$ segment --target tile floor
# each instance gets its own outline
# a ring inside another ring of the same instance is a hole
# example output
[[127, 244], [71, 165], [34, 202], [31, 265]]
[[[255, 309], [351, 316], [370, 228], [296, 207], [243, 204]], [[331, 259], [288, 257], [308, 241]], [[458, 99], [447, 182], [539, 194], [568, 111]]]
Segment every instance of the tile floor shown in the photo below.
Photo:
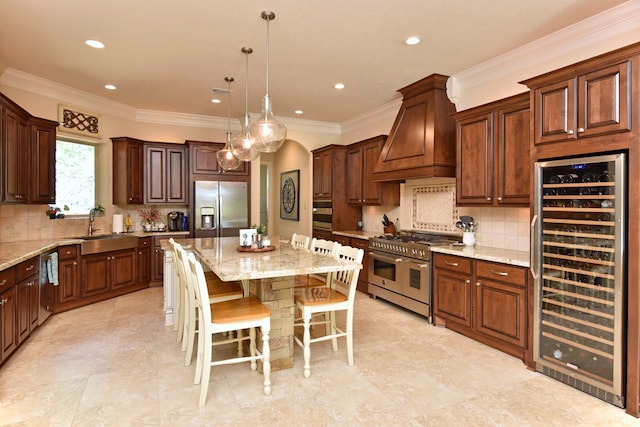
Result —
[[355, 367], [347, 367], [344, 344], [335, 355], [327, 342], [312, 346], [312, 375], [309, 380], [302, 377], [302, 354], [297, 346], [293, 369], [272, 373], [273, 393], [267, 397], [262, 394], [261, 377], [244, 364], [213, 368], [207, 406], [201, 409], [197, 407], [199, 387], [192, 384], [194, 366], [186, 367], [172, 328], [163, 325], [161, 288], [152, 288], [54, 316], [35, 332], [0, 370], [0, 426], [232, 426], [241, 425], [280, 426], [518, 426], [640, 426], [640, 422], [617, 408], [544, 376], [527, 370], [520, 361], [445, 329], [431, 326], [422, 318], [385, 302], [359, 294], [356, 301], [355, 330]]

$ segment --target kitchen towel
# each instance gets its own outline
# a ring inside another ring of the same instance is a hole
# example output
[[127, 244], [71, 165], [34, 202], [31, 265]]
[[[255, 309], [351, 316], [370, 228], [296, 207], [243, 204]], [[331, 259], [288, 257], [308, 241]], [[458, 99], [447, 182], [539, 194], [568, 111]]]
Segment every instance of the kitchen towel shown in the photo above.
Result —
[[49, 282], [55, 286], [59, 286], [58, 275], [58, 256], [57, 252], [50, 253], [50, 255], [46, 263]]
[[122, 233], [123, 231], [123, 215], [121, 214], [115, 214], [113, 215], [112, 224], [112, 232], [115, 233]]

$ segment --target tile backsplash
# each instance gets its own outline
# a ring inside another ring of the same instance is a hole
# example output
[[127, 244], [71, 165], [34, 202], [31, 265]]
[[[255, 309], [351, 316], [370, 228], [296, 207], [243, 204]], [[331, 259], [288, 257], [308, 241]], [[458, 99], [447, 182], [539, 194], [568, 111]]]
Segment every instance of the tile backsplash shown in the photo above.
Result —
[[478, 225], [476, 231], [476, 245], [524, 251], [529, 251], [529, 208], [477, 207], [457, 207], [455, 203], [455, 180], [450, 178], [431, 178], [433, 179], [410, 180], [401, 185], [401, 206], [363, 206], [363, 220], [367, 231], [383, 233], [381, 221], [384, 213], [394, 222], [399, 222], [401, 230], [412, 230], [460, 233], [455, 227], [455, 223], [462, 214], [472, 216]]

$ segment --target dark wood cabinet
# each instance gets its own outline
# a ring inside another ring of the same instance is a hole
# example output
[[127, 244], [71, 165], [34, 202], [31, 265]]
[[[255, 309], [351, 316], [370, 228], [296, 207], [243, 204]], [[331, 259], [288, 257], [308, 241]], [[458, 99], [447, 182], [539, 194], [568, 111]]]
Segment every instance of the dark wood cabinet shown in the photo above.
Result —
[[350, 242], [352, 247], [364, 250], [364, 256], [362, 262], [363, 267], [359, 273], [357, 289], [368, 294], [368, 282], [369, 262], [370, 258], [368, 248], [368, 239], [358, 239], [352, 237]]
[[152, 238], [150, 237], [139, 238], [139, 241], [137, 255], [137, 280], [138, 284], [148, 285], [151, 279], [151, 254]]
[[332, 240], [333, 238], [332, 232], [327, 230], [317, 229], [313, 229], [312, 237], [319, 239], [328, 240]]
[[250, 174], [250, 162], [241, 162], [240, 166], [234, 170], [224, 171], [220, 169], [217, 160], [217, 152], [224, 147], [223, 143], [208, 142], [187, 140], [186, 143], [189, 148], [190, 172], [193, 180], [216, 180], [221, 179], [228, 180], [235, 176], [247, 178]]
[[525, 93], [460, 112], [455, 114], [456, 122], [457, 151], [456, 190], [457, 205], [462, 206], [528, 206], [530, 189], [530, 126], [529, 93]]
[[172, 238], [177, 238], [184, 237], [184, 235], [165, 235], [161, 236], [157, 236], [153, 237], [153, 245], [151, 249], [151, 286], [162, 286], [162, 283], [164, 275], [164, 251], [161, 246], [161, 240]]
[[28, 113], [4, 96], [0, 96], [0, 131], [0, 147], [2, 155], [0, 159], [2, 166], [1, 170], [2, 174], [0, 181], [2, 185], [2, 191], [0, 201], [8, 203], [26, 203], [28, 186], [28, 121], [29, 117]]
[[70, 245], [58, 248], [58, 280], [59, 284], [56, 288], [54, 308], [53, 313], [63, 311], [65, 305], [76, 303], [80, 297], [80, 282], [79, 249], [78, 245]]
[[113, 205], [139, 204], [144, 204], [144, 141], [125, 137], [112, 138], [113, 152]]
[[38, 325], [39, 313], [39, 257], [35, 257], [19, 264], [16, 268], [16, 298], [17, 306], [16, 321], [17, 345], [20, 345]]
[[30, 118], [30, 125], [31, 136], [30, 141], [29, 162], [30, 184], [28, 194], [28, 203], [54, 204], [56, 200], [56, 136], [57, 122], [36, 118]]
[[81, 256], [81, 297], [90, 297], [102, 294], [111, 291], [132, 286], [137, 283], [136, 268], [136, 251], [132, 249], [92, 255]]
[[144, 144], [145, 156], [144, 179], [145, 185], [144, 198], [145, 204], [187, 204], [187, 151], [185, 146], [174, 144]]
[[112, 253], [109, 266], [110, 284], [110, 289], [115, 290], [134, 286], [137, 282], [136, 264], [138, 259], [137, 256], [137, 252], [134, 248], [133, 250], [125, 250]]
[[[321, 199], [325, 198], [330, 199], [332, 196], [333, 172], [333, 162], [334, 152], [330, 149], [322, 149], [313, 153], [313, 198]], [[346, 184], [346, 177], [342, 177], [345, 181]], [[336, 179], [340, 179], [339, 175]]]
[[531, 331], [528, 313], [528, 270], [521, 267], [445, 254], [437, 253], [433, 257], [433, 276], [434, 320], [436, 325], [441, 325], [519, 358], [527, 365], [532, 364]]
[[7, 359], [12, 352], [17, 348], [17, 313], [18, 307], [16, 294], [15, 279], [16, 278], [15, 267], [11, 267], [0, 272], [0, 363]]
[[373, 172], [385, 140], [387, 135], [381, 135], [348, 146], [347, 160], [348, 188], [347, 200], [349, 204], [362, 205], [400, 205], [400, 197], [399, 182], [377, 182], [373, 180]]

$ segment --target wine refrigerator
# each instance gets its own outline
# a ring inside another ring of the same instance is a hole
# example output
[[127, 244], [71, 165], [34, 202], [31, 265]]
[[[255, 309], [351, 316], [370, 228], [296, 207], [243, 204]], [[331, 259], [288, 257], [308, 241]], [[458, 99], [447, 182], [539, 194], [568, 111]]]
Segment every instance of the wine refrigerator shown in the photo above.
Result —
[[626, 308], [626, 202], [627, 186], [626, 157], [624, 153], [617, 153], [577, 158], [535, 162], [535, 186], [534, 209], [531, 226], [531, 270], [534, 281], [534, 357], [537, 371], [619, 407], [624, 407], [625, 328]]

